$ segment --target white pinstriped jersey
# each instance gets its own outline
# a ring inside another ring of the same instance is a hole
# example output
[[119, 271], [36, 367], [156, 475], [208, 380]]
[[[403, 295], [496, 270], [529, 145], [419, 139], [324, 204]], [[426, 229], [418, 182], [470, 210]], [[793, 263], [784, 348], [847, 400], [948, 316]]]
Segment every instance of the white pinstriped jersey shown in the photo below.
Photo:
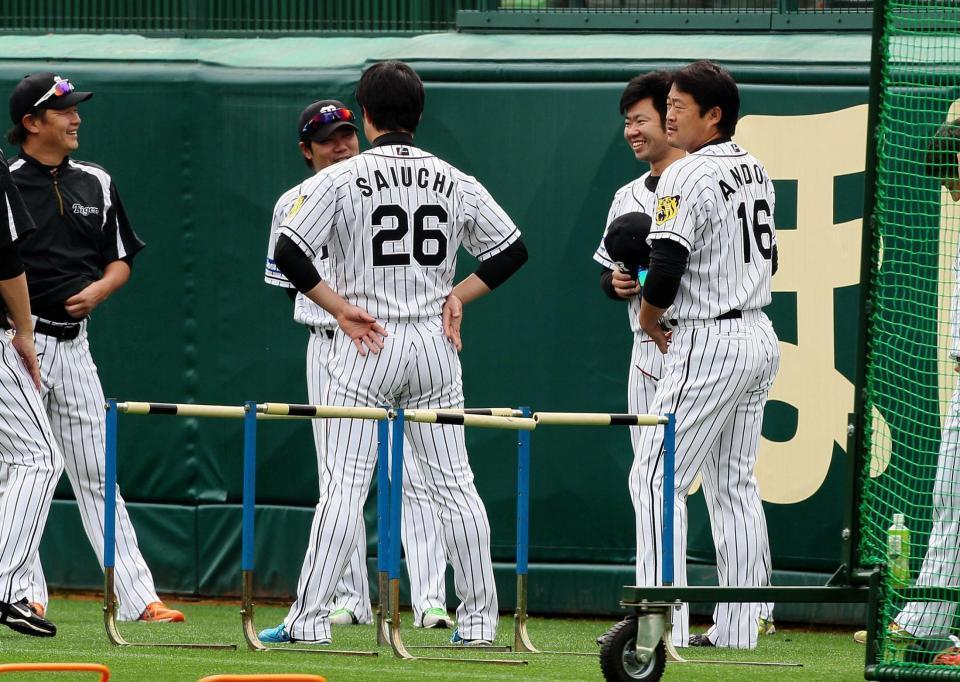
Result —
[[657, 189], [657, 203], [649, 241], [666, 238], [679, 243], [690, 251], [688, 267], [681, 279], [679, 291], [675, 300], [673, 317], [680, 319], [711, 319], [730, 311], [759, 309], [771, 302], [772, 252], [776, 239], [774, 220], [775, 198], [773, 184], [759, 161], [732, 141], [727, 140], [709, 144], [670, 165], [662, 176]]
[[[298, 198], [303, 195], [303, 182], [287, 190], [277, 201], [273, 211], [265, 268], [264, 281], [269, 284], [287, 289], [296, 288], [277, 267], [274, 260], [275, 250], [279, 227], [288, 214]], [[333, 328], [337, 326], [336, 319], [320, 306], [313, 302], [302, 293], [298, 292], [295, 299], [294, 312], [294, 320], [300, 324], [325, 328]], [[322, 279], [329, 280], [328, 258], [323, 257], [324, 250], [321, 250], [320, 257], [315, 258], [313, 263]]]
[[303, 194], [279, 229], [309, 254], [314, 257], [325, 245], [330, 250], [330, 286], [347, 300], [380, 320], [407, 322], [438, 317], [452, 287], [458, 248], [461, 244], [481, 262], [501, 252], [521, 236], [517, 227], [479, 182], [444, 161], [411, 145], [394, 144], [379, 146], [325, 169], [303, 184]]
[[[650, 171], [624, 186], [616, 192], [608, 214], [606, 225], [603, 236], [593, 258], [603, 266], [611, 270], [616, 270], [617, 266], [607, 252], [604, 242], [610, 224], [618, 217], [630, 212], [642, 212], [652, 217], [657, 200], [655, 191], [659, 180], [659, 176], [651, 176]], [[628, 314], [631, 331], [635, 333], [642, 333], [639, 322], [640, 296], [635, 296], [628, 300]]]

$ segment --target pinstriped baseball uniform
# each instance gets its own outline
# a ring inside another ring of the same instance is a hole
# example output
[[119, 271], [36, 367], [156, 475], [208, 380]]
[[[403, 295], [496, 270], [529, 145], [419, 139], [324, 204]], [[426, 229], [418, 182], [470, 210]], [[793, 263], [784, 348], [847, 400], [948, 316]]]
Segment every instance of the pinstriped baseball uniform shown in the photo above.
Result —
[[[29, 597], [31, 567], [37, 553], [57, 481], [63, 469], [63, 462], [41, 402], [41, 398], [10, 339], [6, 334], [0, 334], [0, 602], [13, 603]], [[6, 160], [0, 151], [0, 245], [6, 246], [32, 231], [33, 224], [9, 176]]]
[[[404, 450], [404, 494], [402, 538], [410, 582], [411, 598], [415, 622], [419, 623], [425, 610], [431, 608], [446, 609], [444, 572], [446, 564], [442, 535], [438, 529], [438, 522], [416, 460], [408, 443]], [[306, 366], [308, 397], [311, 404], [321, 404], [328, 375], [326, 364], [332, 337], [337, 326], [336, 320], [325, 310], [298, 291], [295, 299], [294, 320], [311, 330], [307, 351]], [[372, 622], [366, 561], [366, 540], [365, 529], [361, 523], [359, 542], [336, 589], [332, 609], [348, 608], [361, 623]], [[302, 185], [296, 185], [281, 196], [274, 209], [266, 263], [265, 282], [284, 288], [294, 288], [273, 262], [278, 227], [304, 191]], [[320, 420], [311, 420], [318, 459], [319, 475], [323, 475], [323, 440]], [[319, 257], [313, 261], [322, 278], [329, 279], [328, 258]]]
[[[701, 473], [716, 549], [720, 585], [768, 585], [771, 561], [765, 519], [753, 471], [760, 439], [763, 409], [779, 365], [779, 345], [771, 323], [761, 309], [771, 301], [772, 252], [775, 241], [773, 186], [760, 162], [729, 139], [709, 144], [668, 166], [660, 181], [650, 240], [671, 239], [689, 249], [689, 261], [672, 308], [676, 323], [652, 407], [653, 412], [677, 414], [676, 467], [676, 495], [684, 502], [697, 473]], [[660, 577], [662, 509], [653, 501], [662, 495], [662, 431], [642, 430], [638, 456], [632, 472], [631, 488], [648, 485], [654, 495], [637, 497], [638, 577], [642, 584], [656, 584]], [[755, 647], [761, 604], [718, 604], [707, 636], [717, 647], [750, 648]], [[685, 580], [686, 526], [676, 523], [674, 560], [678, 582]]]
[[[322, 171], [305, 183], [305, 200], [279, 230], [313, 256], [326, 244], [330, 255], [330, 286], [348, 301], [376, 317], [388, 332], [382, 351], [361, 356], [349, 337], [337, 330], [328, 359], [329, 376], [325, 404], [371, 406], [387, 404], [409, 408], [455, 408], [463, 406], [461, 369], [456, 349], [444, 335], [441, 318], [443, 304], [452, 287], [459, 245], [482, 261], [504, 250], [521, 236], [513, 222], [475, 179], [412, 145], [408, 137], [394, 133], [378, 139], [379, 146]], [[463, 639], [494, 639], [498, 606], [490, 553], [490, 530], [484, 506], [476, 490], [466, 451], [462, 426], [406, 424], [406, 432], [440, 519], [458, 596], [457, 623]], [[375, 464], [376, 425], [372, 422], [352, 420], [324, 420], [326, 447], [324, 482], [298, 587], [298, 597], [284, 622], [293, 639], [313, 641], [330, 637], [327, 605], [360, 531], [362, 506]]]
[[[21, 248], [35, 316], [36, 345], [42, 374], [42, 398], [78, 504], [85, 531], [102, 567], [103, 553], [105, 418], [103, 392], [87, 338], [87, 320], [72, 319], [63, 308], [64, 301], [98, 277], [101, 270], [112, 261], [132, 257], [144, 246], [131, 227], [112, 179], [100, 166], [67, 158], [57, 167], [48, 167], [22, 152], [11, 166], [12, 176], [39, 227]], [[150, 572], [137, 545], [137, 539], [122, 497], [117, 495], [116, 585], [120, 602], [119, 620], [137, 620], [147, 604], [159, 601]], [[47, 590], [37, 554], [28, 598], [47, 606]]]
[[[633, 342], [628, 375], [628, 409], [630, 413], [639, 414], [650, 413], [657, 384], [663, 370], [663, 355], [639, 326], [640, 298], [638, 294], [627, 301], [628, 318], [630, 329], [633, 333]], [[609, 211], [603, 237], [605, 237], [611, 223], [620, 216], [632, 212], [641, 212], [653, 217], [657, 200], [656, 188], [660, 178], [648, 172], [618, 190], [615, 195]], [[689, 636], [688, 606], [684, 604], [678, 614], [674, 616], [673, 639], [676, 646], [684, 646]], [[593, 259], [608, 269], [615, 270], [618, 266], [609, 256], [602, 237]], [[638, 452], [641, 427], [630, 427], [630, 437], [634, 453]], [[686, 505], [677, 500], [675, 506], [675, 517], [678, 523], [685, 519]], [[648, 493], [645, 487], [633, 489], [634, 478], [630, 477], [631, 498], [635, 500]], [[637, 577], [638, 585], [641, 578], [639, 571]]]

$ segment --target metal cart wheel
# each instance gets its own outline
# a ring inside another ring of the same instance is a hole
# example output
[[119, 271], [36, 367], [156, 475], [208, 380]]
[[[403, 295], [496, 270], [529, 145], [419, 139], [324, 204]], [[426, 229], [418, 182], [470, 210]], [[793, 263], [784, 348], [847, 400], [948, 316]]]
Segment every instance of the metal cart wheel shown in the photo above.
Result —
[[[638, 617], [632, 617], [622, 621], [609, 630], [601, 639], [600, 664], [605, 679], [609, 682], [628, 682], [632, 680], [646, 680], [654, 682], [661, 679], [665, 668], [666, 658], [665, 645], [660, 637], [653, 648], [637, 647]], [[644, 615], [639, 618], [650, 618]]]

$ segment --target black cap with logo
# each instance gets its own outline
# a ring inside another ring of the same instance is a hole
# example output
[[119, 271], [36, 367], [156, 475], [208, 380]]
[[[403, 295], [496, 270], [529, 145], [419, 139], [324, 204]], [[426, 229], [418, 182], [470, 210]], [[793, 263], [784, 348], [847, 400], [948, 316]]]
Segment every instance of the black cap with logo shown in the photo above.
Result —
[[353, 112], [338, 100], [321, 100], [309, 105], [300, 115], [298, 123], [299, 138], [301, 142], [315, 141], [322, 142], [328, 138], [337, 130], [344, 127], [349, 127], [358, 130], [353, 122], [355, 118]]
[[19, 124], [24, 116], [34, 109], [64, 109], [88, 100], [93, 96], [93, 92], [83, 92], [75, 90], [73, 85], [70, 81], [50, 72], [42, 72], [25, 76], [14, 89], [10, 97], [9, 103], [11, 120], [15, 124]]

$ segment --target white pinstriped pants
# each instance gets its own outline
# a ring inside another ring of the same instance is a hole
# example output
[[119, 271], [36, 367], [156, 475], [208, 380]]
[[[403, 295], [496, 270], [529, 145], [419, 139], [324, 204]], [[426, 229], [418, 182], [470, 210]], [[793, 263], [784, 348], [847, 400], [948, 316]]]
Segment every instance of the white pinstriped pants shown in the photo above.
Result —
[[[944, 423], [938, 458], [932, 501], [933, 524], [929, 537], [927, 549], [916, 583], [917, 587], [938, 587], [953, 588], [960, 587], [960, 385], [954, 391], [947, 416]], [[894, 620], [915, 637], [945, 636], [950, 633], [957, 607], [956, 601], [910, 601]]]
[[[415, 623], [421, 623], [423, 611], [429, 608], [446, 608], [444, 575], [446, 566], [446, 559], [442, 535], [438, 530], [439, 521], [430, 498], [412, 447], [405, 443], [404, 458], [402, 540], [410, 582], [411, 598]], [[362, 624], [372, 622], [373, 616], [370, 601], [366, 557], [366, 541], [365, 526], [361, 524], [357, 545], [335, 590], [332, 609], [348, 608]], [[324, 389], [328, 381], [327, 360], [331, 342], [322, 329], [319, 333], [309, 333], [306, 364], [308, 397], [311, 404], [321, 404]], [[321, 420], [315, 419], [311, 421], [317, 453], [320, 482], [324, 474], [324, 445]]]
[[[298, 595], [285, 620], [287, 631], [295, 640], [312, 641], [330, 638], [329, 608], [338, 581], [355, 549], [362, 526], [362, 510], [376, 463], [377, 424], [370, 420], [329, 419], [322, 422], [326, 445], [323, 486], [312, 524], [307, 551], [298, 584]], [[457, 610], [458, 626], [463, 637], [493, 639], [497, 626], [498, 608], [490, 550], [490, 530], [485, 508], [476, 490], [467, 456], [462, 426], [406, 424], [406, 440], [417, 458], [433, 506], [439, 515], [449, 559], [453, 566], [456, 591], [461, 603]], [[389, 334], [380, 353], [361, 356], [347, 336], [337, 330], [328, 359], [330, 378], [323, 404], [342, 406], [374, 406], [389, 404], [411, 409], [463, 407], [462, 374], [456, 350], [444, 336], [440, 318], [422, 322], [384, 324]]]
[[0, 446], [0, 601], [11, 603], [29, 596], [31, 567], [36, 557], [57, 481], [63, 469], [63, 462], [41, 402], [41, 398], [8, 337], [0, 332]]
[[[63, 455], [65, 468], [77, 501], [85, 531], [102, 568], [104, 547], [105, 459], [105, 400], [97, 369], [90, 351], [85, 320], [79, 335], [75, 340], [60, 341], [50, 336], [35, 334], [36, 345], [41, 367], [43, 401], [53, 433]], [[135, 532], [118, 487], [116, 501], [117, 507], [115, 576], [119, 602], [118, 620], [124, 621], [137, 620], [147, 604], [159, 600], [152, 576], [139, 549]], [[28, 599], [47, 605], [49, 596], [38, 553], [33, 568], [33, 582]]]
[[[771, 323], [761, 311], [745, 311], [741, 320], [682, 322], [676, 329], [650, 411], [657, 413], [675, 412], [677, 418], [675, 495], [683, 515], [675, 515], [674, 546], [675, 585], [686, 585], [686, 498], [697, 474], [701, 473], [716, 549], [720, 586], [761, 586], [769, 583], [770, 562], [766, 523], [754, 472], [765, 404], [779, 365], [779, 345]], [[640, 585], [661, 585], [663, 465], [663, 429], [642, 429], [630, 483], [637, 513], [638, 564], [636, 577]], [[714, 624], [706, 634], [717, 647], [755, 648], [761, 604], [719, 603], [714, 612]]]

